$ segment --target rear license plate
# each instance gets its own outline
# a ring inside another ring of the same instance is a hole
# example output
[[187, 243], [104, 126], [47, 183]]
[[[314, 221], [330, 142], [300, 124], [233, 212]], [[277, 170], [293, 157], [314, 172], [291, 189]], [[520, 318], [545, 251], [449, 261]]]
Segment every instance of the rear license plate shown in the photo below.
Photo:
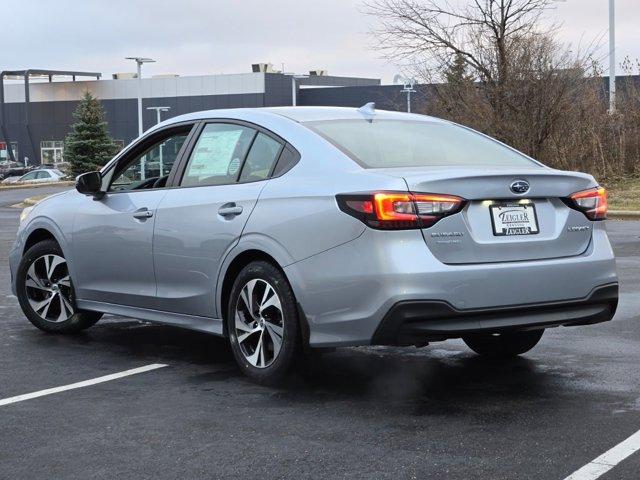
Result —
[[530, 235], [539, 233], [537, 218], [534, 204], [502, 203], [490, 205], [490, 211], [493, 230], [493, 234], [497, 236]]

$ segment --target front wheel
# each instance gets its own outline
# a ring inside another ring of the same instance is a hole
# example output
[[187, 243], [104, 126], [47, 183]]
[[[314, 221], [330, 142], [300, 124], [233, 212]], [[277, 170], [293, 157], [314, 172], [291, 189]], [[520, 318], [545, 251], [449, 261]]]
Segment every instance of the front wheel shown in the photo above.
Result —
[[297, 309], [294, 294], [284, 274], [272, 264], [264, 261], [255, 261], [244, 267], [238, 275], [232, 287], [226, 321], [230, 340], [234, 356], [243, 373], [257, 381], [269, 383], [279, 380], [289, 371], [294, 364], [301, 350], [301, 342]]
[[469, 348], [480, 355], [493, 358], [507, 358], [516, 356], [527, 352], [537, 345], [543, 334], [544, 330], [539, 330], [493, 334], [477, 334], [464, 337], [463, 340]]
[[101, 313], [78, 310], [75, 304], [75, 295], [66, 260], [58, 243], [52, 240], [46, 240], [38, 243], [30, 248], [24, 255], [18, 267], [16, 276], [17, 296], [22, 310], [32, 324], [42, 330], [53, 333], [75, 333], [93, 325], [102, 317]]

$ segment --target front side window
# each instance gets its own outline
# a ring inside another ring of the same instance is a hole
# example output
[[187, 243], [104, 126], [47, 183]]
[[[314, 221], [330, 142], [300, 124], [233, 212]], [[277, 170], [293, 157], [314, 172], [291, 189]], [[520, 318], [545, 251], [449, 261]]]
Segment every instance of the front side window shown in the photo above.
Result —
[[539, 165], [526, 156], [472, 130], [453, 124], [442, 122], [391, 120], [375, 120], [369, 121], [364, 120], [334, 120], [307, 122], [305, 125], [334, 144], [365, 168], [436, 166], [513, 166], [534, 167]]
[[38, 171], [36, 175], [36, 179], [46, 179], [51, 178], [51, 175], [46, 171]]
[[141, 153], [124, 160], [124, 165], [116, 170], [114, 179], [109, 187], [109, 191], [133, 190], [164, 187], [169, 174], [188, 135], [189, 131], [180, 131], [163, 138]]
[[180, 186], [200, 186], [230, 184], [236, 182], [245, 157], [256, 133], [253, 129], [236, 124], [210, 123], [205, 126], [191, 154]]

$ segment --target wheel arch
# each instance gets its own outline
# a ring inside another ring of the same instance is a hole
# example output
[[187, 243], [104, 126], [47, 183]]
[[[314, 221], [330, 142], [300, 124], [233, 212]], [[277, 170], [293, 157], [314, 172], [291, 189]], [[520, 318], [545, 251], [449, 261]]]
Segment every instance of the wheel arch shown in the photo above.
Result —
[[50, 239], [55, 241], [60, 247], [67, 262], [71, 276], [75, 279], [75, 272], [74, 263], [71, 254], [71, 248], [65, 236], [59, 226], [46, 217], [38, 217], [31, 222], [23, 231], [19, 233], [19, 244], [23, 247], [19, 251], [21, 258], [25, 254], [27, 250], [37, 243], [44, 240]]
[[[252, 262], [261, 260], [266, 261], [272, 264], [281, 271], [286, 279], [286, 274], [281, 266], [275, 258], [263, 250], [252, 248], [237, 253], [233, 258], [228, 261], [227, 265], [219, 283], [218, 308], [221, 318], [225, 318], [228, 306], [229, 298], [234, 281], [240, 271], [247, 265]], [[228, 335], [226, 322], [223, 322], [223, 333], [225, 337]]]
[[[295, 295], [295, 289], [286, 271], [277, 259], [269, 253], [258, 248], [250, 248], [237, 252], [235, 256], [229, 255], [225, 263], [226, 268], [220, 278], [219, 285], [218, 303], [217, 307], [221, 318], [224, 319], [227, 311], [229, 298], [234, 281], [240, 271], [247, 265], [252, 262], [261, 260], [269, 262], [278, 269], [289, 283]], [[303, 348], [307, 349], [309, 345], [310, 329], [308, 321], [300, 303], [296, 298], [296, 302], [300, 324], [300, 331], [302, 338]], [[227, 321], [223, 321], [223, 336], [228, 337]]]
[[53, 240], [61, 246], [60, 242], [56, 237], [48, 228], [38, 227], [29, 233], [25, 240], [22, 253], [24, 255], [30, 248], [39, 243], [45, 240]]

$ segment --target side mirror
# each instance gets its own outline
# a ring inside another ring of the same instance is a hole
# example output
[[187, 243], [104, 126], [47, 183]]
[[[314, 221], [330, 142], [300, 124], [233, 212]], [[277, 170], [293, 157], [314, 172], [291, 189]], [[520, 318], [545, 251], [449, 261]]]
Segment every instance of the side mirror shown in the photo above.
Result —
[[90, 195], [99, 198], [103, 196], [104, 192], [101, 191], [102, 185], [102, 178], [100, 172], [96, 171], [80, 174], [76, 179], [76, 190], [81, 193], [85, 195]]

